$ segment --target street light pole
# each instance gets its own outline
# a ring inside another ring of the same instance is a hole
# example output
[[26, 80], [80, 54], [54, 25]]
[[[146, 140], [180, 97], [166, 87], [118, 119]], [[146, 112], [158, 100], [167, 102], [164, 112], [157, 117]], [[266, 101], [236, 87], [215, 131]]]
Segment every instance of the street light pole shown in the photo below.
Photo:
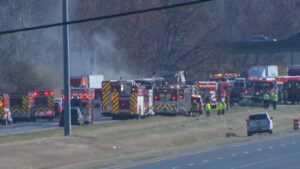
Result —
[[64, 22], [63, 29], [63, 59], [64, 57], [63, 61], [64, 69], [63, 67], [64, 73], [64, 97], [65, 101], [64, 110], [64, 136], [70, 136], [71, 134], [71, 128], [70, 109], [70, 71], [69, 52], [69, 27], [66, 23], [68, 20], [68, 0], [63, 0], [62, 10], [63, 12], [63, 24]]

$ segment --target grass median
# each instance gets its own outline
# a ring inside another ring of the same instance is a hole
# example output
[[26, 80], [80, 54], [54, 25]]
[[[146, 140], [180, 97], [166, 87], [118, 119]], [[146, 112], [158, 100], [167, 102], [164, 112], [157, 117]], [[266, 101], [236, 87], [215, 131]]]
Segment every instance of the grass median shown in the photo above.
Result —
[[[212, 113], [212, 117], [202, 117], [198, 120], [194, 118], [178, 116], [174, 117], [166, 117], [160, 116], [147, 119], [107, 122], [90, 126], [74, 127], [72, 133], [72, 137], [63, 137], [63, 129], [53, 129], [49, 130], [23, 134], [9, 135], [0, 137], [0, 158], [1, 168], [21, 168], [25, 169], [38, 168], [54, 168], [59, 169], [72, 168], [97, 168], [106, 166], [123, 164], [129, 162], [149, 159], [162, 156], [178, 154], [194, 150], [206, 149], [210, 147], [220, 146], [248, 140], [265, 138], [271, 136], [268, 134], [258, 134], [251, 137], [246, 137], [246, 119], [248, 114], [265, 111], [261, 108], [249, 107], [240, 107], [238, 108], [233, 108], [224, 116], [217, 116], [215, 112]], [[267, 110], [274, 118], [274, 135], [278, 135], [290, 132], [293, 132], [293, 119], [300, 116], [300, 106], [279, 106], [277, 110]]]

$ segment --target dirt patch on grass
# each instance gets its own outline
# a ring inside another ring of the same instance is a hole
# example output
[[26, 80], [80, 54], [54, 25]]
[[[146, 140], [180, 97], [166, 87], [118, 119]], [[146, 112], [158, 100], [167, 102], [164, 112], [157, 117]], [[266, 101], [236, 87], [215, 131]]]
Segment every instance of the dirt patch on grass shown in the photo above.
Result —
[[[26, 134], [4, 137], [0, 137], [0, 157], [1, 169], [5, 169], [58, 168], [89, 168], [95, 166], [103, 166], [115, 164], [129, 160], [138, 160], [145, 159], [159, 155], [164, 155], [178, 153], [195, 149], [201, 149], [233, 142], [254, 139], [259, 139], [270, 136], [267, 134], [255, 135], [250, 138], [246, 136], [246, 124], [245, 120], [250, 113], [264, 111], [262, 108], [249, 108], [245, 107], [236, 109], [226, 115], [221, 117], [214, 115], [209, 118], [203, 117], [198, 120], [194, 118], [180, 117], [156, 117], [149, 119], [139, 120], [119, 121], [91, 126], [77, 127], [73, 128], [73, 136], [65, 138], [61, 137], [63, 129], [39, 132], [35, 134], [26, 135]], [[294, 131], [292, 122], [295, 117], [300, 117], [300, 106], [280, 106], [277, 111], [269, 110], [269, 112], [274, 118], [274, 134], [276, 135]]]

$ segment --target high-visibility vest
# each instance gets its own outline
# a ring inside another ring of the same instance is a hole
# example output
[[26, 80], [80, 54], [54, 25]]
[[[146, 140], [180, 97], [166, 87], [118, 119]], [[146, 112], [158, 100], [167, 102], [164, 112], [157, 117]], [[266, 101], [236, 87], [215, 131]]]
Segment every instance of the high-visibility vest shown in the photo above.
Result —
[[278, 99], [278, 96], [275, 92], [272, 96], [272, 101], [276, 101], [277, 103]]
[[270, 98], [269, 94], [265, 93], [267, 94], [264, 94], [263, 99], [265, 100], [269, 100]]
[[225, 102], [222, 102], [222, 110], [225, 110], [227, 106]]
[[221, 102], [218, 102], [217, 105], [217, 110], [222, 110], [223, 107]]
[[211, 109], [211, 104], [210, 103], [206, 103], [205, 106], [205, 111], [210, 111]]

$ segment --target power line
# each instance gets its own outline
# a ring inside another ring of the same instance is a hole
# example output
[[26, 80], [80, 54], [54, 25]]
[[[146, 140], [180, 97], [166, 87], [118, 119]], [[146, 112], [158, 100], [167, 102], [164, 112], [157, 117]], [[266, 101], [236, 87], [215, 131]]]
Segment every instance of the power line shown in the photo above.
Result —
[[157, 11], [164, 10], [181, 7], [193, 5], [211, 1], [213, 0], [195, 0], [193, 1], [180, 3], [163, 6], [145, 9], [127, 12], [109, 15], [97, 17], [90, 18], [78, 20], [50, 24], [38, 26], [25, 28], [16, 29], [3, 31], [0, 31], [0, 35], [6, 34], [10, 34], [15, 33], [29, 31], [33, 30], [44, 29], [54, 27], [62, 26], [66, 24], [69, 25], [75, 24], [88, 22], [100, 20], [109, 19], [120, 17], [133, 15], [151, 12]]

